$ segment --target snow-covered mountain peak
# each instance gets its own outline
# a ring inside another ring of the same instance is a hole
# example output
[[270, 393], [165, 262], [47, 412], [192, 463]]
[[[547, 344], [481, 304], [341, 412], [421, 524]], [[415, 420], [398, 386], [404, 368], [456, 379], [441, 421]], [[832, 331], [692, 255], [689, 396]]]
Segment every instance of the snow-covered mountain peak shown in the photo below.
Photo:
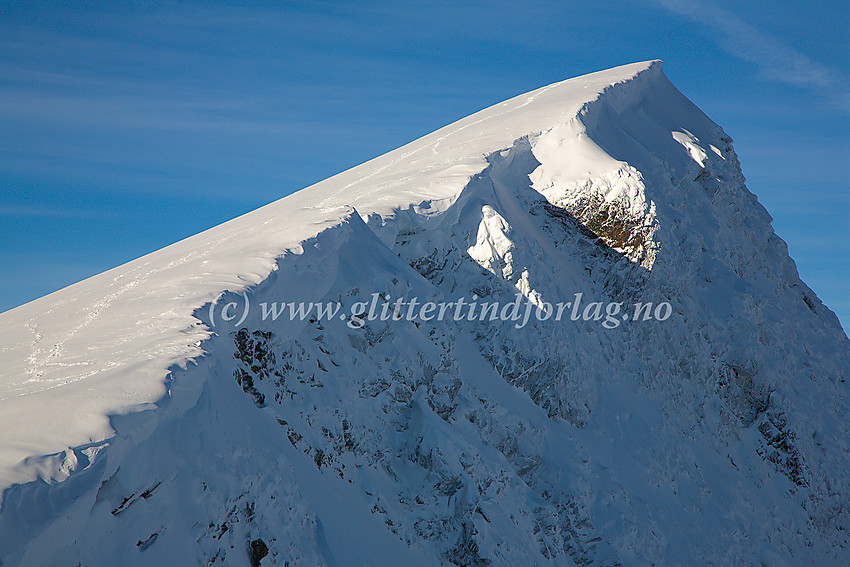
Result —
[[[656, 63], [638, 63], [551, 85], [491, 107], [414, 142], [283, 199], [176, 244], [1, 315], [0, 339], [4, 362], [0, 376], [0, 399], [10, 407], [0, 414], [0, 431], [8, 432], [9, 441], [0, 452], [0, 486], [33, 477], [17, 465], [24, 458], [53, 453], [67, 447], [108, 438], [112, 432], [107, 416], [156, 402], [164, 392], [164, 381], [172, 365], [181, 365], [203, 353], [198, 343], [211, 335], [193, 316], [193, 312], [225, 291], [238, 292], [263, 281], [275, 269], [277, 257], [340, 222], [354, 206], [364, 218], [386, 219], [409, 207], [426, 216], [441, 211], [459, 194], [469, 179], [487, 167], [486, 155], [511, 145], [514, 140], [572, 119], [586, 104], [616, 84], [629, 82], [646, 73], [658, 74]], [[72, 423], [61, 417], [55, 421], [46, 416], [76, 415]]]
[[799, 277], [767, 213], [747, 189], [729, 137], [669, 83], [657, 62], [647, 61], [556, 83], [483, 110], [378, 158], [177, 244], [0, 315], [0, 491], [0, 560], [5, 564], [288, 564], [522, 565], [844, 564], [848, 551], [848, 342], [836, 319]]

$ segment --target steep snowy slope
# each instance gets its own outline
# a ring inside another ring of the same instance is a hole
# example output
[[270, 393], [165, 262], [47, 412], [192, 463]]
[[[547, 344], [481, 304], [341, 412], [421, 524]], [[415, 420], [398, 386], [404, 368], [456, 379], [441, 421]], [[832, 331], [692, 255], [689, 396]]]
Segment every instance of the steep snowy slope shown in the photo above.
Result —
[[[800, 279], [766, 212], [747, 190], [729, 138], [671, 85], [654, 62], [631, 65], [555, 84], [484, 110], [384, 156], [173, 246], [1, 315], [0, 434], [0, 559], [3, 565], [131, 565], [140, 564], [317, 565], [847, 565], [849, 555], [850, 463], [847, 390], [850, 346], [835, 317]], [[404, 301], [465, 302], [571, 304], [560, 321], [531, 315], [527, 320], [469, 317], [355, 320], [315, 316], [264, 318], [262, 304], [332, 301], [344, 315], [379, 298]], [[670, 306], [647, 320], [624, 319], [645, 302]], [[580, 315], [593, 302], [623, 307], [591, 319]], [[224, 304], [252, 307], [229, 322]]]
[[0, 346], [3, 356], [0, 402], [14, 399], [0, 414], [0, 431], [6, 432], [0, 453], [0, 487], [35, 474], [34, 470], [11, 470], [25, 457], [51, 453], [66, 447], [104, 439], [112, 433], [106, 417], [113, 412], [130, 410], [158, 400], [165, 391], [163, 381], [170, 367], [202, 354], [198, 343], [211, 335], [192, 315], [195, 308], [215, 299], [223, 290], [238, 291], [262, 282], [275, 268], [277, 258], [287, 251], [300, 250], [302, 242], [341, 222], [355, 206], [364, 217], [374, 214], [389, 218], [397, 211], [412, 207], [425, 215], [439, 212], [462, 190], [469, 178], [486, 168], [486, 155], [511, 145], [515, 139], [571, 120], [583, 105], [612, 84], [630, 80], [648, 65], [635, 64], [546, 87], [496, 105], [353, 169], [213, 229], [1, 315]]

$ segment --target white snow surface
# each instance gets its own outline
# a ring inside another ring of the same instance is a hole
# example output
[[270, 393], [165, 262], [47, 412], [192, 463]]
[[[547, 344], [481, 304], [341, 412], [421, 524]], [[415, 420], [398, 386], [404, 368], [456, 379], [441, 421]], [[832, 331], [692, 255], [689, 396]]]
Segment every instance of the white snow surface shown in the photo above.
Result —
[[[226, 291], [238, 292], [265, 280], [281, 255], [299, 250], [303, 242], [342, 222], [354, 207], [365, 218], [375, 214], [386, 218], [411, 207], [428, 215], [445, 209], [473, 176], [487, 167], [486, 156], [498, 149], [510, 147], [515, 139], [547, 130], [554, 124], [569, 124], [585, 105], [613, 86], [633, 80], [641, 72], [653, 73], [651, 63], [638, 63], [551, 85], [495, 105], [377, 158], [226, 223], [0, 315], [2, 366], [0, 377], [0, 487], [54, 472], [19, 467], [23, 458], [54, 453], [68, 447], [100, 442], [112, 435], [109, 415], [139, 410], [163, 397], [168, 370], [204, 354], [199, 344], [211, 334], [192, 313]], [[593, 168], [597, 159], [581, 159]]]
[[[846, 565], [850, 556], [850, 443], [846, 378], [850, 370], [850, 344], [834, 316], [802, 281], [763, 208], [747, 189], [728, 136], [671, 85], [656, 61], [628, 65], [554, 84], [490, 107], [387, 154], [181, 242], [2, 314], [0, 323], [0, 565], [113, 564], [508, 565]], [[355, 330], [338, 321], [261, 321], [258, 306], [262, 301], [367, 301], [373, 292], [425, 301], [478, 297], [509, 303], [517, 292], [535, 304], [572, 300], [671, 303], [671, 318], [604, 329], [598, 321], [535, 322], [518, 330], [512, 321], [374, 322]], [[254, 308], [240, 329], [212, 326], [209, 305], [246, 291]]]

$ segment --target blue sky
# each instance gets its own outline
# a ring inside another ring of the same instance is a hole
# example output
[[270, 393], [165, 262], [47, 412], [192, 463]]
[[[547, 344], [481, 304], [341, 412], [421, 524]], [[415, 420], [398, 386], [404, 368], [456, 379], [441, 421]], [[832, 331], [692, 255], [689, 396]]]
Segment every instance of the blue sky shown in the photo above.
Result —
[[671, 81], [732, 136], [751, 189], [771, 213], [777, 233], [786, 240], [803, 278], [849, 327], [850, 323], [850, 174], [850, 46], [847, 33], [850, 11], [845, 1], [815, 3], [649, 0], [630, 2], [452, 2], [423, 4], [402, 2], [257, 4], [247, 7], [183, 3], [102, 7], [95, 3], [1, 3], [0, 8], [0, 312], [218, 224], [390, 150], [482, 108], [549, 83], [630, 62], [660, 58]]

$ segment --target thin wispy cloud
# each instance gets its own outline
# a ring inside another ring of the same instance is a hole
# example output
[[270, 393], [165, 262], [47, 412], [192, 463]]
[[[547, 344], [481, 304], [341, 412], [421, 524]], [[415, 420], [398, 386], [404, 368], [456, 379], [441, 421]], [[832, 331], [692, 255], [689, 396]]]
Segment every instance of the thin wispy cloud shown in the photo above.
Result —
[[707, 26], [717, 33], [718, 45], [732, 55], [756, 65], [765, 79], [819, 90], [823, 92], [844, 110], [850, 112], [850, 81], [840, 73], [823, 65], [748, 23], [735, 14], [713, 3], [696, 0], [655, 0], [662, 6], [693, 21]]

